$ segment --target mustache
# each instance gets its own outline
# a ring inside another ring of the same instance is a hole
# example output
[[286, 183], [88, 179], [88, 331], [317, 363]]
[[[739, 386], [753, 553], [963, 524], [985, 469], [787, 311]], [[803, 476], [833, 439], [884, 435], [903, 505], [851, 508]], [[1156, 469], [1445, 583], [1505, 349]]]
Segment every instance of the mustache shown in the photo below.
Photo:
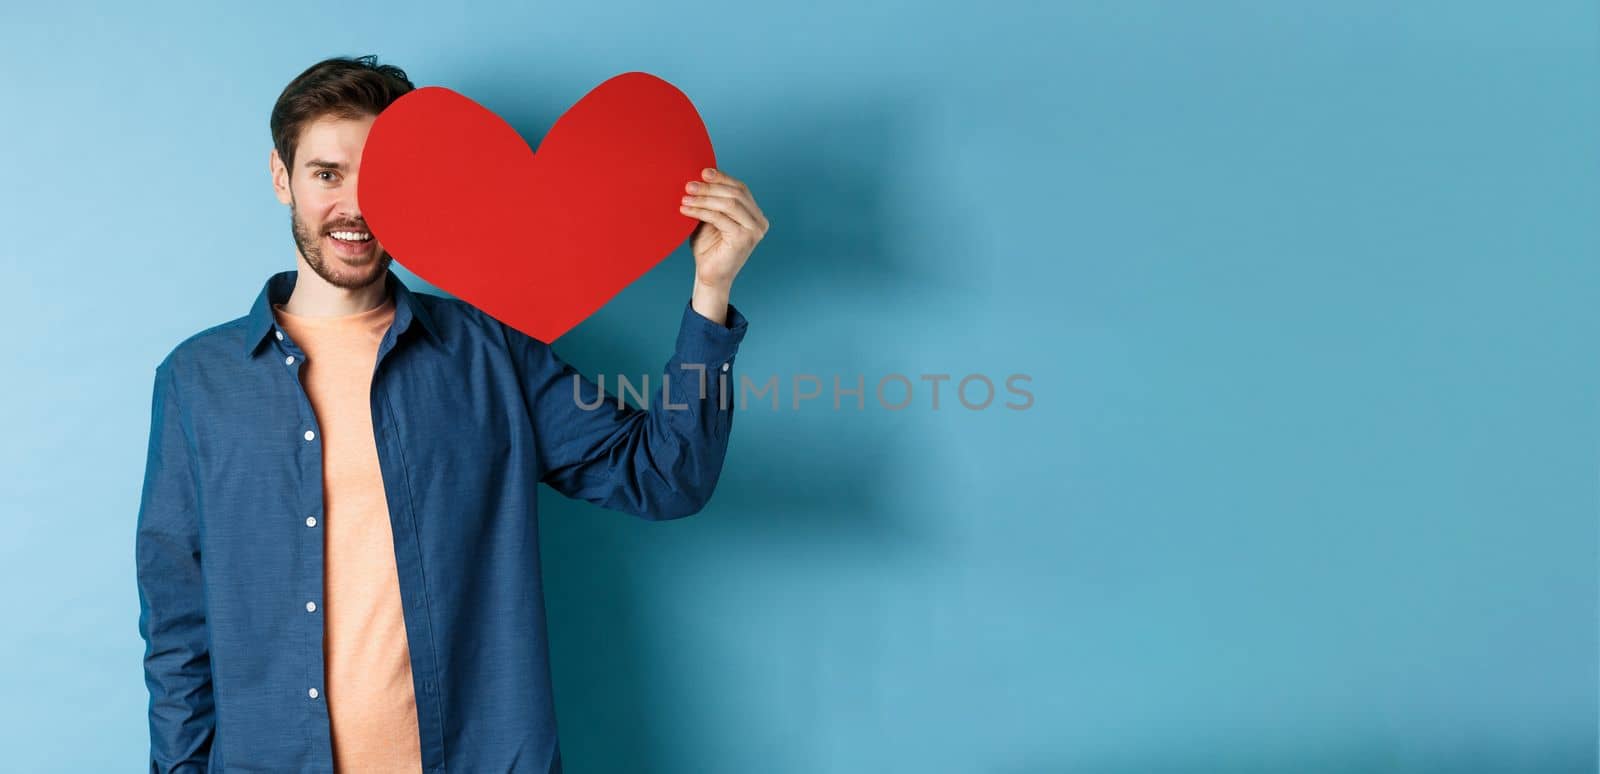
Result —
[[338, 230], [361, 231], [370, 233], [370, 228], [363, 222], [340, 222], [327, 225], [322, 232], [327, 233]]

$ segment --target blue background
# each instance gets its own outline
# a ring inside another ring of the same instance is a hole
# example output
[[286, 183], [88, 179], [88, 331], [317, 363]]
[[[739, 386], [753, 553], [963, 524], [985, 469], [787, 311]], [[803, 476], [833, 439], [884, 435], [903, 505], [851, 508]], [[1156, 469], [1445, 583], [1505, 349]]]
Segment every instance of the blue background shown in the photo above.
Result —
[[[1031, 374], [1032, 409], [970, 411], [920, 390], [911, 408], [832, 411], [830, 398], [740, 413], [719, 492], [702, 514], [656, 525], [541, 493], [562, 751], [572, 772], [737, 772], [1594, 771], [1597, 718], [1597, 207], [1600, 23], [1593, 3], [1372, 2], [819, 3], [307, 4], [149, 9], [32, 4], [0, 10], [0, 207], [5, 277], [0, 639], [0, 746], [12, 771], [137, 771], [147, 746], [132, 553], [154, 364], [184, 336], [244, 313], [268, 274], [294, 266], [286, 214], [269, 189], [267, 113], [286, 81], [325, 55], [377, 53], [423, 84], [447, 85], [491, 107], [536, 141], [565, 107], [610, 75], [644, 69], [680, 86], [702, 111], [725, 169], [749, 182], [774, 226], [733, 289], [751, 324], [740, 362], [750, 377], [908, 374]], [[659, 372], [693, 273], [684, 247], [556, 345], [588, 374]]]

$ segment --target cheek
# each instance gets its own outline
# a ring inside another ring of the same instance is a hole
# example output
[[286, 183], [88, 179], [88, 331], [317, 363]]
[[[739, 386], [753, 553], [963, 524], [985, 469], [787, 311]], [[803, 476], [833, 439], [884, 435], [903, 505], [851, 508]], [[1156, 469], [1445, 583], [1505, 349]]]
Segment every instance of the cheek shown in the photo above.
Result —
[[326, 221], [330, 216], [337, 202], [336, 198], [329, 195], [327, 191], [315, 189], [308, 186], [299, 190], [296, 198], [297, 206], [303, 217], [307, 222], [320, 223]]
[[313, 237], [321, 236], [322, 230], [321, 221], [312, 213], [301, 207], [298, 213], [301, 230], [307, 235]]
[[306, 220], [307, 226], [314, 232], [321, 234], [326, 224], [334, 220], [332, 209], [317, 202], [310, 202], [311, 206], [307, 209]]

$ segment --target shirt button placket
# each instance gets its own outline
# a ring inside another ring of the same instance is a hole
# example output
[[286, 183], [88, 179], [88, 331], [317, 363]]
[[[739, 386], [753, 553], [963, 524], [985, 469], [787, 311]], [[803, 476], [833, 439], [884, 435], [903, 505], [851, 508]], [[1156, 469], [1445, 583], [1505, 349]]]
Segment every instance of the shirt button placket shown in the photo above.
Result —
[[[303, 429], [302, 436], [308, 447], [304, 460], [303, 480], [312, 483], [306, 496], [308, 500], [317, 501], [321, 499], [320, 483], [321, 461], [313, 445], [318, 438], [315, 429]], [[322, 577], [317, 572], [322, 566], [322, 544], [320, 535], [314, 536], [308, 533], [307, 538], [314, 541], [306, 557], [311, 577], [307, 581], [307, 591], [321, 591]], [[320, 675], [322, 671], [320, 644], [323, 635], [319, 619], [313, 618], [308, 621], [307, 643], [317, 643], [312, 663], [307, 665], [308, 676]], [[284, 357], [284, 364], [296, 377], [296, 385], [299, 389], [302, 406], [309, 409], [303, 387], [299, 383], [295, 369], [305, 361], [291, 354]], [[318, 521], [317, 516], [308, 514], [303, 521], [307, 528], [316, 528]], [[307, 600], [303, 605], [308, 614], [315, 613], [318, 607], [315, 601]], [[308, 687], [306, 696], [315, 701], [320, 695], [317, 687]], [[280, 331], [277, 335], [281, 341], [283, 336]]]

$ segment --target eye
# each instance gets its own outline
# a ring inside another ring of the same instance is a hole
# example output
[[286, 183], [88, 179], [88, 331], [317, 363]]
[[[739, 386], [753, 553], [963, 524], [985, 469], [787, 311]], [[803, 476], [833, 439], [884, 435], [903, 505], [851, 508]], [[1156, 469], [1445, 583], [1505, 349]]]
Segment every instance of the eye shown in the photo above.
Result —
[[[330, 170], [321, 170], [313, 174], [315, 178], [324, 182], [331, 182], [338, 174]], [[325, 178], [321, 176], [328, 175], [329, 177]]]

